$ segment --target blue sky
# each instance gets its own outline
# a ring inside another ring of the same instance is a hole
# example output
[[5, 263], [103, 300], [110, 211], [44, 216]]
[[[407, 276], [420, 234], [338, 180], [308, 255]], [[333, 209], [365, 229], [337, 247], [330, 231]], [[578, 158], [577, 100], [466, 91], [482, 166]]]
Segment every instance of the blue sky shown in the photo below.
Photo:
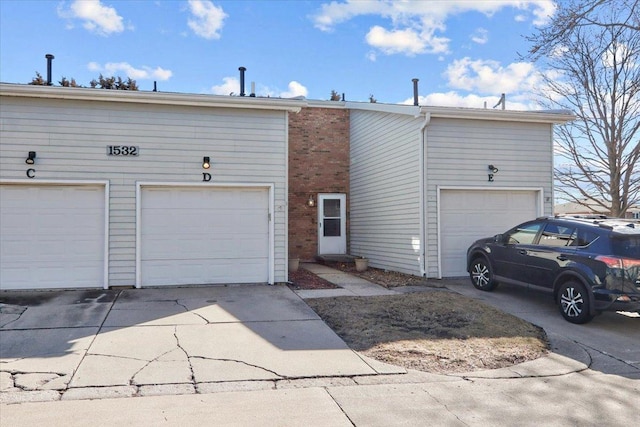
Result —
[[497, 103], [502, 92], [506, 93], [508, 109], [537, 109], [534, 92], [539, 82], [535, 65], [518, 59], [530, 47], [523, 37], [535, 33], [536, 26], [546, 22], [556, 9], [552, 0], [513, 0], [333, 1], [266, 1], [90, 0], [68, 1], [0, 0], [0, 81], [7, 83], [29, 83], [37, 72], [46, 77], [46, 53], [54, 54], [52, 77], [55, 84], [64, 76], [86, 86], [100, 74], [134, 78], [142, 90], [152, 90], [155, 80], [159, 91], [226, 95], [239, 93], [239, 66], [246, 67], [246, 93], [254, 81], [257, 96], [287, 97], [304, 96], [310, 99], [328, 99], [333, 89], [350, 101], [368, 101], [370, 96], [383, 103], [413, 103], [413, 78], [419, 78], [420, 105], [454, 106], [483, 108], [485, 101], [490, 109]]

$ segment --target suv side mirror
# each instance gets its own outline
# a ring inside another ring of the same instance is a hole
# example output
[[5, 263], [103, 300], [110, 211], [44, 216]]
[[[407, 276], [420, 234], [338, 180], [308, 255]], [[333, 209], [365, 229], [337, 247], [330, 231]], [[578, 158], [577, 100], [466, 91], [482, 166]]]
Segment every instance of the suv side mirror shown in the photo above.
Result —
[[497, 243], [503, 243], [504, 238], [503, 234], [498, 234], [494, 236], [494, 242]]

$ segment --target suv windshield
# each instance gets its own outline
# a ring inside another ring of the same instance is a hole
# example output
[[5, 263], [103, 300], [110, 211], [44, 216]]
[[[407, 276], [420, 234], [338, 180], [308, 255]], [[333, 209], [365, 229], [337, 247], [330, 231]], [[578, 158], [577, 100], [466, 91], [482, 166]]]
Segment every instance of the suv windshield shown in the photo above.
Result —
[[614, 236], [611, 242], [613, 253], [614, 255], [627, 258], [640, 259], [640, 236]]

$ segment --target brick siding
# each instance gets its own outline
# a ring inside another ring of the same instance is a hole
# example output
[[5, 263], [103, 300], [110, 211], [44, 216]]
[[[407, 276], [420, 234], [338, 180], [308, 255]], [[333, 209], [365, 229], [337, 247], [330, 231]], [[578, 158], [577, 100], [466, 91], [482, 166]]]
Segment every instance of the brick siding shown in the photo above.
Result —
[[[289, 113], [289, 203], [288, 207], [289, 223], [289, 257], [298, 257], [302, 260], [313, 260], [317, 253], [317, 207], [308, 207], [307, 202], [311, 194], [317, 203], [317, 193], [347, 193], [347, 219], [349, 216], [349, 136], [350, 132], [349, 111], [345, 109], [308, 107], [303, 109], [298, 113]], [[347, 234], [349, 227], [347, 220]]]

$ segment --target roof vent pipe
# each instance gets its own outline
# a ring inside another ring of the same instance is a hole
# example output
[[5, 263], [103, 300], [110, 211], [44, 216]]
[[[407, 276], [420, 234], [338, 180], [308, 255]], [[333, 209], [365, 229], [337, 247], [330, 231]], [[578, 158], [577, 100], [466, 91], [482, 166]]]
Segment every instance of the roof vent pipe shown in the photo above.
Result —
[[47, 60], [47, 85], [50, 86], [52, 85], [52, 75], [51, 77], [52, 71], [52, 60], [54, 59], [54, 55], [50, 54], [46, 54], [45, 57]]
[[239, 66], [240, 76], [240, 96], [244, 97], [245, 95], [245, 74], [246, 68], [241, 66], [240, 68]]
[[418, 83], [419, 79], [415, 78], [412, 79], [413, 85], [413, 90], [414, 106], [418, 106], [419, 105], [418, 98]]

